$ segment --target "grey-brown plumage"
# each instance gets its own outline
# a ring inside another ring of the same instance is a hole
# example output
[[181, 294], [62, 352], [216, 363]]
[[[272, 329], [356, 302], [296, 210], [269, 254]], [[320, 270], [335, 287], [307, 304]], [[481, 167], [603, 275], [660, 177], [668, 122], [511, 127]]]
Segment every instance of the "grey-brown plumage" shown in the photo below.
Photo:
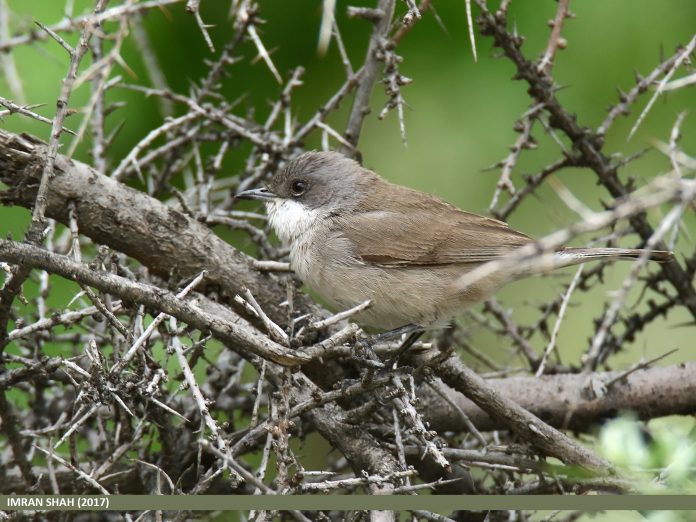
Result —
[[[500, 221], [464, 211], [432, 195], [390, 183], [347, 157], [335, 152], [309, 152], [298, 157], [272, 178], [266, 188], [247, 191], [237, 196], [265, 200], [270, 223], [282, 241], [289, 246], [291, 266], [302, 280], [336, 309], [349, 308], [370, 299], [373, 306], [355, 318], [361, 323], [388, 330], [411, 323], [423, 326], [451, 319], [469, 305], [484, 299], [508, 282], [528, 274], [516, 273], [514, 269], [490, 275], [471, 284], [461, 285], [463, 275], [484, 263], [505, 255], [533, 240]], [[584, 248], [560, 249], [555, 256], [554, 268], [602, 258], [636, 259], [644, 252], [640, 249]], [[671, 259], [671, 252], [652, 251], [650, 257], [661, 262]]]

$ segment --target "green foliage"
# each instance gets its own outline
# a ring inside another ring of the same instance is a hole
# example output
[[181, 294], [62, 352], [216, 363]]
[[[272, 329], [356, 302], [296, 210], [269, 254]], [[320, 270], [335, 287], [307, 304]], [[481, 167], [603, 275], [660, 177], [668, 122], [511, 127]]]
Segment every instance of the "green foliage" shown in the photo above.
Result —
[[[631, 415], [625, 415], [619, 418], [608, 421], [600, 432], [598, 442], [603, 454], [623, 472], [636, 480], [636, 484], [643, 493], [665, 493], [696, 494], [696, 430], [686, 430], [683, 419], [664, 419], [660, 422], [652, 422], [646, 425], [638, 421]], [[665, 520], [659, 517], [654, 520]]]

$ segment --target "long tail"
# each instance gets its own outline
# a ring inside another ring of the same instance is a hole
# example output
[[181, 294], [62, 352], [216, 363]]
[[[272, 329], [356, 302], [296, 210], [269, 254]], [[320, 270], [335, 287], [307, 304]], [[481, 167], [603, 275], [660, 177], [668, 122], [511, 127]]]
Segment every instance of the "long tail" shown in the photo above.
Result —
[[627, 260], [634, 260], [639, 258], [647, 252], [650, 260], [665, 263], [672, 261], [675, 257], [671, 251], [653, 250], [649, 252], [643, 249], [605, 248], [562, 248], [551, 255], [546, 255], [539, 259], [531, 259], [512, 266], [506, 265], [494, 266], [496, 261], [485, 263], [463, 274], [457, 282], [457, 288], [462, 290], [485, 278], [490, 278], [486, 292], [491, 292], [501, 286], [504, 282], [534, 275], [545, 274], [555, 269], [580, 264], [591, 261], [604, 259]]
[[[605, 248], [563, 248], [556, 253], [556, 257], [559, 263], [556, 267], [569, 266], [579, 264], [589, 261], [605, 259], [634, 260], [639, 258], [647, 251], [643, 249]], [[666, 263], [673, 260], [675, 255], [670, 251], [654, 250], [649, 252], [649, 260], [656, 261], [662, 263]]]

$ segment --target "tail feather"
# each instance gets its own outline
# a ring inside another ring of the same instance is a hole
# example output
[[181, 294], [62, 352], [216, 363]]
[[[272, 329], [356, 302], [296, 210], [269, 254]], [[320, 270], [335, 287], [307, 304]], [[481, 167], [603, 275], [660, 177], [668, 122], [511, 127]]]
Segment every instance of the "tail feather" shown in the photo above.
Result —
[[556, 253], [561, 263], [560, 266], [567, 266], [579, 264], [588, 261], [606, 259], [634, 260], [639, 258], [648, 252], [648, 259], [656, 262], [665, 263], [672, 261], [675, 257], [671, 251], [655, 250], [615, 248], [563, 248]]
[[597, 260], [635, 260], [646, 254], [649, 260], [665, 263], [673, 261], [674, 255], [671, 251], [639, 249], [609, 248], [562, 248], [552, 253], [545, 253], [539, 258], [530, 258], [514, 265], [493, 266], [497, 262], [485, 263], [463, 274], [457, 282], [457, 289], [464, 289], [485, 278], [490, 277], [488, 291], [493, 291], [497, 286], [501, 286], [505, 279], [513, 280], [534, 275], [545, 274], [555, 269]]

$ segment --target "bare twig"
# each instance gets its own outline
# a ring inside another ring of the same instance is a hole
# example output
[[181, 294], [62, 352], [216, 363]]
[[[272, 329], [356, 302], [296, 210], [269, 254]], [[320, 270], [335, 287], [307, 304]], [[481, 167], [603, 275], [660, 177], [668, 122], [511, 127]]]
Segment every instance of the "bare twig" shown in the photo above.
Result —
[[554, 20], [550, 22], [552, 29], [545, 51], [538, 65], [538, 69], [549, 74], [557, 50], [565, 48], [567, 42], [561, 36], [564, 21], [569, 15], [569, 6], [570, 0], [558, 0], [558, 6]]
[[553, 328], [550, 340], [542, 356], [535, 374], [537, 376], [543, 375], [548, 358], [553, 350], [556, 348], [556, 343], [561, 324], [565, 315], [570, 299], [579, 281], [583, 271], [584, 265], [580, 265], [577, 270], [563, 297], [556, 321]]
[[630, 140], [637, 130], [655, 102], [662, 92], [664, 87], [669, 81], [675, 72], [694, 51], [696, 48], [696, 34], [682, 51], [678, 53], [677, 58], [672, 66], [666, 73], [664, 77], [658, 84], [657, 89], [640, 115], [632, 127], [628, 135], [628, 139]]
[[[363, 121], [369, 111], [369, 102], [371, 93], [378, 74], [379, 64], [378, 51], [387, 37], [390, 28], [395, 6], [395, 0], [379, 0], [377, 9], [381, 11], [380, 19], [375, 24], [368, 48], [363, 73], [359, 81], [348, 122], [344, 134], [347, 141], [355, 148], [358, 143]], [[343, 149], [346, 153], [351, 154], [351, 150]]]

